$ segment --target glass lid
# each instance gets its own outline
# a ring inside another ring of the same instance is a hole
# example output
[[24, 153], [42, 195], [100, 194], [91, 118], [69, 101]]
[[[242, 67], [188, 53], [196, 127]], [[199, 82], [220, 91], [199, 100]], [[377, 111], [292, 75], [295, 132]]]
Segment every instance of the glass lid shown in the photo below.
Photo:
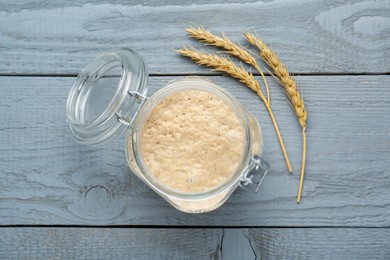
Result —
[[72, 137], [78, 142], [91, 145], [102, 143], [112, 138], [126, 128], [131, 126], [138, 113], [140, 108], [146, 99], [148, 79], [148, 75], [146, 65], [140, 56], [130, 49], [122, 48], [102, 53], [89, 63], [81, 72], [74, 83], [67, 100], [67, 123], [69, 131]]

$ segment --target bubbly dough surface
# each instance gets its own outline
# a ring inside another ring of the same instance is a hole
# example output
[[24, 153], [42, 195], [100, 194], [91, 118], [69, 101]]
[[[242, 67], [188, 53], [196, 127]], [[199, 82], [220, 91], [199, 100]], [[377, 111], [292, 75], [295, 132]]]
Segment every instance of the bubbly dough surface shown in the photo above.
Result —
[[185, 90], [174, 94], [161, 101], [151, 112], [143, 128], [141, 141], [142, 155], [149, 170], [164, 184], [174, 190], [181, 192], [203, 192], [215, 188], [223, 183], [233, 175], [240, 161], [244, 149], [243, 140], [244, 130], [237, 115], [226, 102], [215, 95], [205, 91], [197, 90]]

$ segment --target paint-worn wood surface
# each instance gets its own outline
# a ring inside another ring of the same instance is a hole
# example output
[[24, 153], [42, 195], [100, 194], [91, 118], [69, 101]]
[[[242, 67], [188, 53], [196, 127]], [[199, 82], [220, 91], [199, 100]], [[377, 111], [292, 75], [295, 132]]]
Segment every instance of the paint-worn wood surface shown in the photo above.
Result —
[[[300, 129], [283, 93], [275, 83], [271, 84], [274, 107], [296, 174], [288, 175], [273, 129], [264, 107], [252, 92], [232, 79], [218, 76], [212, 78], [236, 96], [263, 124], [265, 141], [264, 158], [270, 162], [273, 170], [257, 195], [239, 189], [222, 208], [208, 214], [192, 215], [180, 213], [159, 197], [131, 173], [126, 162], [123, 136], [102, 147], [89, 147], [75, 143], [68, 135], [65, 120], [65, 107], [66, 97], [74, 78], [36, 77], [0, 77], [2, 92], [0, 99], [0, 122], [7, 122], [0, 129], [0, 170], [3, 176], [0, 180], [2, 195], [0, 202], [0, 214], [3, 224], [107, 224], [130, 225], [189, 225], [238, 226], [361, 226], [381, 226], [390, 225], [389, 171], [390, 131], [390, 101], [390, 76], [306, 76], [297, 78], [304, 92], [310, 114], [307, 172], [304, 193], [304, 203], [297, 205], [295, 199], [298, 183], [301, 148]], [[151, 93], [165, 85], [173, 77], [155, 77], [150, 81]]]
[[[0, 259], [75, 259], [122, 259], [384, 259], [389, 258], [390, 224], [390, 61], [390, 2], [385, 0], [371, 1], [294, 1], [290, 0], [266, 1], [184, 1], [180, 0], [158, 1], [61, 1], [7, 1], [0, 2], [0, 227]], [[118, 47], [132, 47], [144, 58], [151, 72], [150, 95], [170, 81], [188, 75], [208, 76], [235, 95], [260, 121], [264, 129], [265, 147], [264, 158], [270, 162], [272, 170], [259, 193], [254, 194], [238, 189], [221, 209], [206, 214], [190, 215], [178, 212], [131, 173], [126, 163], [123, 135], [101, 148], [88, 147], [74, 143], [67, 133], [65, 121], [65, 101], [75, 76], [92, 57], [105, 50]], [[295, 204], [301, 157], [301, 143], [300, 128], [283, 92], [270, 77], [272, 106], [282, 131], [295, 173], [288, 176], [271, 123], [263, 106], [253, 93], [235, 81], [208, 71], [177, 55], [173, 50], [188, 45], [204, 48], [202, 44], [189, 40], [183, 30], [194, 22], [216, 31], [224, 31], [245, 45], [241, 31], [257, 30], [298, 76], [297, 80], [309, 110], [307, 169], [302, 204]]]
[[41, 3], [25, 0], [21, 1], [2, 1], [0, 7], [0, 74], [76, 74], [86, 61], [95, 56], [97, 52], [121, 46], [131, 47], [142, 55], [148, 64], [153, 74], [189, 73], [204, 73], [204, 70], [189, 63], [181, 63], [171, 50], [180, 48], [184, 44], [194, 44], [185, 34], [183, 30], [191, 24], [200, 24], [213, 30], [228, 32], [234, 39], [244, 42], [241, 31], [256, 30], [273, 46], [294, 73], [357, 73], [362, 72], [381, 73], [390, 71], [390, 16], [390, 2], [386, 0], [370, 1], [321, 1], [297, 1], [293, 0], [277, 1], [219, 1], [213, 4], [206, 1], [154, 1], [145, 4], [144, 1], [119, 1], [115, 4], [111, 1], [74, 1], [59, 1]]
[[92, 259], [224, 259], [228, 260], [247, 259], [360, 259], [388, 259], [390, 252], [388, 245], [390, 238], [390, 229], [362, 228], [357, 229], [345, 228], [292, 228], [222, 229], [200, 229], [152, 228], [132, 229], [114, 228], [3, 228], [0, 240], [0, 259], [27, 259], [32, 256], [48, 259], [67, 259], [71, 258]]

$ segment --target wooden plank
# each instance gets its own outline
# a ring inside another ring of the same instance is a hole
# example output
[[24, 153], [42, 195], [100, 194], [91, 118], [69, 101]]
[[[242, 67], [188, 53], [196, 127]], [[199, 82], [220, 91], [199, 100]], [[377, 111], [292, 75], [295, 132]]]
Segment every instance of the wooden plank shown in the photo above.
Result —
[[[0, 77], [0, 123], [0, 221], [2, 225], [13, 224], [148, 225], [269, 226], [390, 226], [390, 199], [388, 195], [390, 171], [390, 127], [389, 76], [306, 76], [297, 78], [305, 98], [309, 113], [307, 170], [302, 203], [298, 206], [295, 201], [298, 184], [301, 155], [301, 143], [300, 128], [282, 91], [271, 80], [272, 104], [284, 138], [295, 171], [293, 175], [288, 174], [270, 121], [263, 106], [252, 92], [235, 81], [225, 77], [213, 77], [213, 80], [231, 92], [257, 117], [263, 126], [265, 147], [264, 158], [270, 162], [272, 170], [259, 193], [254, 194], [238, 189], [221, 209], [205, 214], [191, 215], [178, 212], [133, 175], [128, 168], [125, 157], [123, 136], [100, 148], [76, 144], [68, 135], [65, 123], [65, 108], [66, 98], [74, 79], [66, 77]], [[153, 93], [174, 78], [170, 77], [151, 77], [149, 93]]]
[[249, 229], [223, 229], [221, 240], [221, 247], [220, 254], [222, 259], [229, 259], [233, 260], [238, 259], [256, 259], [256, 253], [251, 242], [246, 235]]
[[[244, 231], [241, 238], [247, 241], [249, 240], [257, 259], [338, 259], [342, 260], [349, 259], [388, 259], [390, 254], [390, 249], [387, 242], [390, 241], [390, 230], [387, 228], [376, 229], [358, 228], [301, 228], [271, 229], [267, 228], [265, 229], [251, 229]], [[232, 246], [223, 244], [222, 248]]]
[[220, 243], [222, 231], [221, 229], [134, 229], [90, 228], [2, 228], [0, 239], [0, 258], [3, 259], [217, 259], [220, 252], [217, 248]]
[[390, 238], [390, 232], [388, 228], [373, 229], [369, 228], [282, 228], [228, 229], [192, 229], [160, 228], [156, 229], [144, 228], [25, 228], [1, 228], [0, 247], [0, 259], [81, 259], [222, 259], [226, 260], [247, 259], [387, 259], [390, 253], [388, 245]]
[[320, 1], [218, 1], [214, 3], [207, 1], [157, 1], [147, 4], [142, 1], [123, 1], [119, 4], [114, 4], [109, 1], [89, 1], [83, 5], [79, 2], [59, 1], [43, 4], [30, 0], [19, 1], [5, 0], [0, 5], [0, 74], [76, 74], [91, 59], [101, 51], [118, 47], [130, 47], [139, 52], [146, 61], [152, 74], [173, 74], [203, 73], [207, 72], [180, 57], [172, 51], [184, 45], [204, 46], [186, 38], [184, 29], [194, 24], [200, 24], [217, 32], [224, 31], [230, 34], [232, 38], [245, 44], [241, 32], [252, 30], [258, 31], [265, 41], [273, 46], [276, 51], [289, 66], [290, 70], [295, 73], [361, 73], [366, 72], [381, 73], [390, 71], [390, 38], [389, 1], [385, 0], [373, 1], [369, 0], [361, 1]]

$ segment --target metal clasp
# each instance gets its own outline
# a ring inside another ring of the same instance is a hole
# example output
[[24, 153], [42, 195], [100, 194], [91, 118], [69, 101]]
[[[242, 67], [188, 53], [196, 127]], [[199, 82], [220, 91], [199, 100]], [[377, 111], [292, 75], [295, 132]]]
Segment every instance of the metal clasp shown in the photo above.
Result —
[[[128, 126], [126, 127], [131, 127], [132, 123], [133, 123], [134, 119], [137, 115], [138, 114], [138, 110], [134, 113], [133, 118], [132, 118], [122, 115], [121, 112], [117, 112], [115, 113], [117, 117], [118, 122], [123, 123], [121, 124]], [[128, 93], [130, 97], [134, 97], [136, 102], [142, 106], [142, 104], [149, 98], [145, 95], [142, 95], [142, 94], [136, 91], [130, 91], [126, 92]]]
[[126, 127], [130, 127], [132, 124], [132, 120], [133, 122], [132, 118], [126, 117], [117, 112], [115, 114], [117, 117], [118, 122], [123, 123], [121, 124], [128, 126]]
[[137, 103], [141, 104], [144, 101], [148, 99], [149, 98], [145, 95], [142, 95], [142, 94], [136, 91], [128, 91], [128, 94], [133, 97], [135, 97]]
[[246, 190], [253, 192], [257, 192], [259, 189], [265, 178], [269, 172], [270, 168], [270, 165], [264, 160], [261, 157], [254, 155], [250, 160], [248, 167], [246, 171], [242, 177], [240, 184], [240, 186]]

